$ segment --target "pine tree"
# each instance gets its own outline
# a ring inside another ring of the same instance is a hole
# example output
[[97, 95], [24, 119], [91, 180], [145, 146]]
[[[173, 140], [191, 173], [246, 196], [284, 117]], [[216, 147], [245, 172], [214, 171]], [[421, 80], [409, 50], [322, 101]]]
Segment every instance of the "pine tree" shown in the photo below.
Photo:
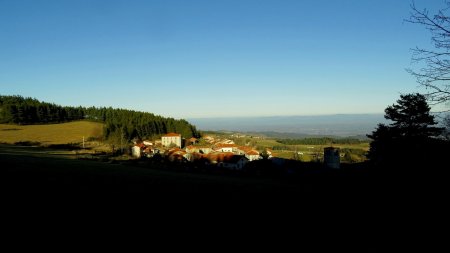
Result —
[[414, 161], [422, 157], [426, 157], [431, 152], [434, 138], [442, 133], [443, 128], [433, 127], [438, 123], [434, 120], [434, 116], [430, 114], [430, 109], [424, 95], [418, 94], [409, 94], [407, 95], [401, 95], [397, 103], [385, 109], [385, 118], [392, 121], [390, 125], [379, 124], [377, 128], [372, 134], [367, 136], [373, 140], [370, 145], [368, 156], [371, 160], [380, 163], [403, 163], [407, 161]]

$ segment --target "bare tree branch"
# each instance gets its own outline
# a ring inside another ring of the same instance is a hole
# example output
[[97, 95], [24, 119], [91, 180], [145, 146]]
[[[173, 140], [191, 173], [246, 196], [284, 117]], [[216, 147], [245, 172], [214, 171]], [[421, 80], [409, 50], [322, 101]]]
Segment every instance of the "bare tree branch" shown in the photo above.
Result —
[[435, 46], [433, 50], [416, 47], [412, 50], [412, 63], [423, 64], [418, 70], [408, 69], [406, 71], [415, 77], [419, 85], [425, 87], [429, 92], [425, 94], [431, 105], [443, 104], [450, 101], [450, 18], [448, 13], [450, 6], [450, 0], [446, 0], [447, 7], [440, 10], [434, 15], [430, 14], [427, 9], [420, 10], [415, 6], [414, 1], [411, 5], [410, 19], [404, 21], [409, 23], [423, 25], [431, 34], [431, 40]]

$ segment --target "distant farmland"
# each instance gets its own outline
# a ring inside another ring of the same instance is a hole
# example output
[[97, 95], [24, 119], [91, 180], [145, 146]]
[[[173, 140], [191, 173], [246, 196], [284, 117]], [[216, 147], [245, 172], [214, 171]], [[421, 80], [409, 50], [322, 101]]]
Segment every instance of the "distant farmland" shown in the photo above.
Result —
[[103, 124], [94, 122], [82, 121], [57, 124], [37, 125], [22, 125], [0, 124], [0, 142], [3, 143], [32, 142], [38, 142], [42, 145], [60, 144], [77, 143], [81, 143], [83, 140], [83, 136], [86, 140], [90, 137], [97, 137], [102, 136], [103, 130]]

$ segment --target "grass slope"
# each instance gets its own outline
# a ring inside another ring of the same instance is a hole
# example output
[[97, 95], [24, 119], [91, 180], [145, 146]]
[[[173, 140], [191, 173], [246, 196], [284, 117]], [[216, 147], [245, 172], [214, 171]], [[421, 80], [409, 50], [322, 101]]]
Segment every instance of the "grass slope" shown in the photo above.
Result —
[[73, 122], [57, 124], [35, 125], [22, 125], [0, 124], [0, 142], [4, 143], [29, 142], [38, 142], [43, 145], [77, 143], [81, 143], [84, 136], [87, 141], [87, 138], [101, 136], [103, 129], [103, 124], [94, 122], [82, 121]]

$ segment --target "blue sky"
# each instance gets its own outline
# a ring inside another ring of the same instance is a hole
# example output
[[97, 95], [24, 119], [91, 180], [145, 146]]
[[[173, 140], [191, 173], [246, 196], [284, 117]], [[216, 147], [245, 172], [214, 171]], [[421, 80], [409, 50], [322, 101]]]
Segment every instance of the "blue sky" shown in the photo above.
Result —
[[[238, 0], [219, 1], [207, 0], [116, 1], [78, 0], [0, 0], [0, 94], [24, 96], [68, 106], [110, 106], [152, 112], [160, 115], [181, 118], [236, 116], [305, 115], [347, 113], [383, 113], [384, 109], [398, 99], [400, 93], [420, 92], [414, 79], [404, 70], [411, 66], [411, 48], [417, 46], [432, 47], [429, 34], [423, 27], [403, 22], [409, 17], [410, 0], [292, 0]], [[416, 6], [433, 10], [445, 6], [443, 0], [415, 0]]]

